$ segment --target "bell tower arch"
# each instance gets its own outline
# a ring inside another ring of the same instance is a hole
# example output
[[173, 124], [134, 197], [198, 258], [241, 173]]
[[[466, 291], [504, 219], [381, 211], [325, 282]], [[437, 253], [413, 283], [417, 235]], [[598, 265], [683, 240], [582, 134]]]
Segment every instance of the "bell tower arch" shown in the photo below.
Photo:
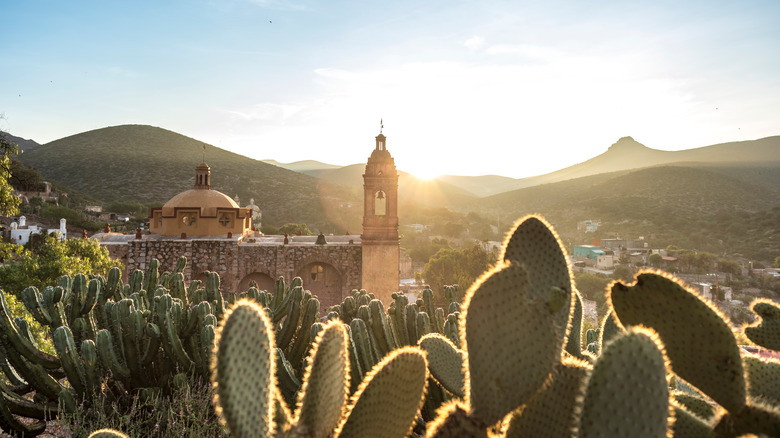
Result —
[[364, 183], [364, 206], [363, 231], [361, 236], [362, 256], [362, 287], [376, 296], [385, 303], [389, 303], [391, 294], [399, 290], [399, 282], [400, 242], [398, 232], [398, 174], [393, 158], [387, 150], [386, 138], [382, 133], [383, 127], [380, 123], [380, 132], [376, 139], [375, 149], [369, 158], [363, 175]]

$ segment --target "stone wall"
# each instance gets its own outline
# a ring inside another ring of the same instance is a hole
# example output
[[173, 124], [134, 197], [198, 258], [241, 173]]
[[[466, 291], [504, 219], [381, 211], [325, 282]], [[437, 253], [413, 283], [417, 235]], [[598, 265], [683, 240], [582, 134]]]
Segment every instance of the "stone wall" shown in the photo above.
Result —
[[393, 244], [368, 244], [364, 241], [362, 245], [362, 256], [363, 276], [362, 280], [363, 288], [372, 293], [384, 303], [390, 303], [392, 300], [391, 295], [399, 290], [399, 284], [400, 280], [399, 267], [400, 248], [397, 243]]
[[244, 291], [250, 280], [254, 280], [264, 290], [278, 277], [284, 277], [288, 284], [294, 277], [301, 276], [304, 288], [319, 296], [322, 312], [330, 305], [337, 304], [353, 289], [360, 289], [362, 276], [362, 250], [360, 245], [338, 244], [314, 245], [265, 245], [241, 243], [236, 239], [215, 239], [203, 240], [162, 239], [158, 240], [132, 240], [123, 245], [106, 245], [112, 257], [122, 260], [126, 267], [125, 278], [136, 269], [145, 270], [153, 258], [159, 259], [161, 272], [173, 270], [177, 259], [182, 255], [187, 257], [188, 262], [184, 272], [185, 280], [190, 281], [194, 279], [204, 280], [206, 271], [216, 272], [220, 275], [222, 293]]

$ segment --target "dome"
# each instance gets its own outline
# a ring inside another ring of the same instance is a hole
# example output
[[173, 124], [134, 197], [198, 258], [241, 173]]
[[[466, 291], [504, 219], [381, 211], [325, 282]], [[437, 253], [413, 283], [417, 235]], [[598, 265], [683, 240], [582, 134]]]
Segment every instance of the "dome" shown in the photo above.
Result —
[[167, 216], [171, 216], [175, 215], [175, 208], [200, 208], [200, 216], [215, 216], [218, 208], [239, 208], [235, 201], [225, 194], [215, 190], [190, 189], [175, 196], [165, 203], [162, 208], [163, 215]]

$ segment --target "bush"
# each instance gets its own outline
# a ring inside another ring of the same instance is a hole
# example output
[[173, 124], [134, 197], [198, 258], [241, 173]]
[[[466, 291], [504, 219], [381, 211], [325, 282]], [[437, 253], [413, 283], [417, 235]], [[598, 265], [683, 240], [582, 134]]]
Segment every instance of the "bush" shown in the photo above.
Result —
[[79, 273], [89, 273], [97, 275], [106, 275], [112, 266], [121, 266], [120, 262], [110, 259], [107, 249], [101, 247], [96, 240], [88, 239], [71, 239], [61, 242], [53, 236], [46, 236], [39, 239], [31, 239], [27, 248], [17, 245], [13, 245], [15, 260], [0, 268], [0, 288], [15, 295], [19, 293], [28, 286], [34, 286], [40, 289], [50, 285], [55, 285], [61, 276]]
[[123, 431], [130, 437], [221, 437], [229, 435], [219, 423], [211, 403], [212, 392], [210, 384], [197, 382], [188, 387], [176, 389], [169, 397], [157, 394], [145, 399], [139, 393], [123, 403], [109, 402], [107, 396], [101, 396], [94, 405], [88, 407], [82, 406], [71, 414], [62, 414], [59, 421], [68, 426], [73, 438], [88, 437], [93, 431], [104, 428], [110, 428]]

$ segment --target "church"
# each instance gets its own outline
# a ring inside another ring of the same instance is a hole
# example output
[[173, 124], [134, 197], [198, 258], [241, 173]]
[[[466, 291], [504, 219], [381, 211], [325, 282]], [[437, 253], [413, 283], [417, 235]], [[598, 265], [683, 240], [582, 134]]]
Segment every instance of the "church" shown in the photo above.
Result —
[[353, 289], [366, 289], [388, 304], [392, 293], [399, 290], [400, 245], [398, 231], [398, 173], [393, 159], [386, 147], [386, 138], [380, 131], [364, 172], [364, 210], [362, 235], [358, 236], [265, 236], [252, 230], [253, 208], [240, 206], [228, 196], [212, 188], [211, 169], [205, 162], [195, 168], [195, 187], [174, 196], [161, 207], [149, 209], [149, 233], [137, 233], [133, 236], [114, 233], [101, 233], [95, 236], [109, 251], [112, 258], [118, 259], [126, 266], [125, 277], [137, 269], [144, 270], [152, 259], [159, 259], [161, 271], [172, 270], [179, 256], [184, 255], [189, 260], [184, 272], [185, 280], [205, 280], [207, 270], [220, 274], [222, 293], [245, 291], [252, 280], [262, 289], [271, 290], [276, 279], [283, 276], [288, 283], [295, 277], [302, 277], [305, 287], [320, 299], [322, 309], [341, 302]]

